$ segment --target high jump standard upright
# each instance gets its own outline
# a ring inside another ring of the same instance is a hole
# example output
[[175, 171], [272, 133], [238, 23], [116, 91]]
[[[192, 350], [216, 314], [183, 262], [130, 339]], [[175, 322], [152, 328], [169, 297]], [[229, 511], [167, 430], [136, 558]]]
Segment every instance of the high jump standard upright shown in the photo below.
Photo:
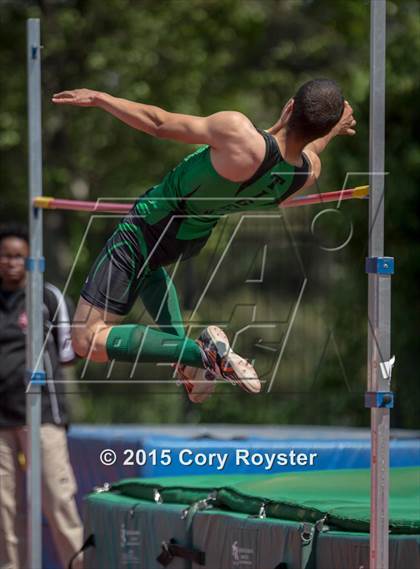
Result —
[[391, 374], [393, 362], [390, 358], [391, 277], [394, 269], [394, 258], [384, 256], [384, 195], [385, 119], [385, 76], [386, 54], [386, 0], [371, 0], [370, 45], [370, 108], [369, 169], [370, 173], [369, 226], [369, 246], [366, 268], [368, 276], [368, 388], [365, 399], [366, 406], [371, 408], [371, 512], [370, 535], [370, 569], [389, 569], [389, 539], [388, 535], [389, 523], [389, 449], [390, 409], [393, 405], [393, 395], [390, 389]]
[[26, 300], [28, 319], [27, 365], [28, 387], [27, 397], [28, 455], [27, 459], [28, 547], [27, 567], [38, 569], [42, 568], [41, 535], [42, 520], [41, 513], [41, 449], [40, 436], [41, 414], [41, 386], [46, 380], [43, 364], [43, 277], [44, 265], [42, 237], [42, 210], [33, 206], [34, 197], [42, 195], [42, 139], [41, 116], [41, 64], [40, 23], [39, 19], [28, 19], [27, 24], [27, 86], [29, 137], [29, 215], [30, 255], [26, 261], [26, 268], [28, 272]]

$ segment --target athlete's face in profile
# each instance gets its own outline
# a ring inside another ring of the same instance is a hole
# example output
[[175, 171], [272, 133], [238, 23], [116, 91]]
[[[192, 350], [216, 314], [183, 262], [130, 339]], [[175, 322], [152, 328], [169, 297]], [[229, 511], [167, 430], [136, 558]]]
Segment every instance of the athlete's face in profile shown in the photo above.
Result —
[[18, 237], [11, 236], [5, 238], [0, 241], [0, 278], [4, 288], [16, 288], [24, 284], [26, 275], [25, 270], [25, 259], [29, 253], [28, 245], [25, 240]]

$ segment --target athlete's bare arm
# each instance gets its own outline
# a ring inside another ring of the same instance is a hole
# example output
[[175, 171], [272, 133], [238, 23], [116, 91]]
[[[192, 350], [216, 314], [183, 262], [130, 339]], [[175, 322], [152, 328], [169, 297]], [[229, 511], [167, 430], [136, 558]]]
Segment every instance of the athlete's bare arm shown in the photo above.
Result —
[[207, 117], [201, 117], [169, 112], [157, 106], [148, 105], [114, 97], [108, 94], [88, 89], [76, 89], [55, 94], [52, 99], [53, 103], [87, 107], [97, 107], [103, 109], [131, 127], [156, 137], [178, 141], [191, 144], [209, 144], [212, 148], [212, 158], [213, 164], [219, 173], [223, 176], [234, 181], [242, 181], [248, 179], [257, 169], [265, 156], [265, 143], [248, 118], [241, 113], [233, 111], [224, 111], [213, 114]]

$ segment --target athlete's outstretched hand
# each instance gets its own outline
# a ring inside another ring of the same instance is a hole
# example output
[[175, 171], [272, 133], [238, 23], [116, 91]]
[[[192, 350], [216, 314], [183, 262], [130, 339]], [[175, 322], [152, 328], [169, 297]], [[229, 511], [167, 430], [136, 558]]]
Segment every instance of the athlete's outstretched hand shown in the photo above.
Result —
[[52, 98], [52, 102], [58, 104], [66, 104], [70, 105], [88, 107], [95, 106], [97, 101], [98, 91], [83, 88], [74, 90], [66, 91], [54, 94]]
[[353, 110], [348, 101], [345, 101], [343, 113], [338, 123], [335, 128], [338, 135], [349, 135], [351, 136], [357, 134], [354, 128], [356, 124], [356, 121], [353, 116]]

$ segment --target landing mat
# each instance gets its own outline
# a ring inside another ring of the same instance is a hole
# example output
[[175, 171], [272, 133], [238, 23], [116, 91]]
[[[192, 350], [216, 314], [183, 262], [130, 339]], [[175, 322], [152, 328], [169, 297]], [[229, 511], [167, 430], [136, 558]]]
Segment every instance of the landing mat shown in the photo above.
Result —
[[[213, 492], [216, 498], [215, 505], [219, 508], [250, 515], [258, 515], [263, 505], [267, 517], [302, 522], [314, 522], [326, 516], [328, 525], [341, 531], [368, 532], [370, 516], [370, 469], [356, 469], [350, 470], [286, 473], [278, 475], [230, 475], [137, 479], [126, 479], [112, 485], [112, 491], [127, 496], [143, 500], [155, 501], [158, 497], [165, 503], [191, 504], [205, 498]], [[390, 532], [396, 534], [420, 534], [420, 469], [416, 467], [390, 469]]]

